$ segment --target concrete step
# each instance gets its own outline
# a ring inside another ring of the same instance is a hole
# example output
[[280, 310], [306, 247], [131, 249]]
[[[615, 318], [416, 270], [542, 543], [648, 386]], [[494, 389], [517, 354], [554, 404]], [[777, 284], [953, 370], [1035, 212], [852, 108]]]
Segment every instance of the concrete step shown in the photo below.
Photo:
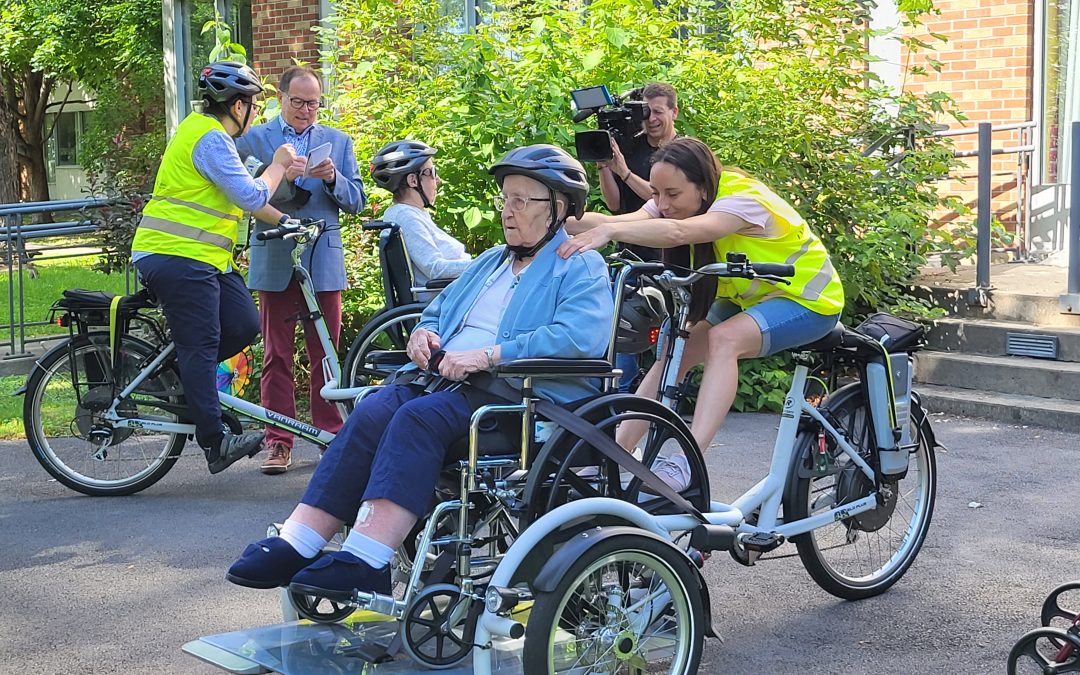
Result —
[[964, 318], [949, 318], [936, 321], [927, 336], [928, 347], [932, 350], [1002, 356], [1006, 355], [1008, 334], [1013, 333], [1024, 335], [1053, 336], [1058, 340], [1058, 361], [1080, 362], [1080, 327], [1048, 326], [1038, 326], [1017, 322]]
[[1029, 425], [1074, 432], [1080, 429], [1080, 402], [1033, 396], [1023, 396], [925, 384], [920, 384], [915, 388], [921, 398], [924, 409], [930, 413], [942, 413], [983, 418], [999, 423]]
[[1063, 314], [1057, 296], [1027, 294], [1013, 291], [991, 290], [987, 292], [988, 306], [969, 305], [968, 291], [961, 289], [923, 286], [912, 289], [915, 294], [931, 301], [934, 305], [945, 309], [951, 317], [985, 319], [1025, 323], [1038, 326], [1053, 326], [1080, 327], [1080, 314]]
[[1025, 396], [1060, 398], [1071, 401], [1080, 401], [1080, 363], [1076, 363], [1020, 357], [976, 355], [925, 350], [915, 354], [915, 380], [921, 383]]

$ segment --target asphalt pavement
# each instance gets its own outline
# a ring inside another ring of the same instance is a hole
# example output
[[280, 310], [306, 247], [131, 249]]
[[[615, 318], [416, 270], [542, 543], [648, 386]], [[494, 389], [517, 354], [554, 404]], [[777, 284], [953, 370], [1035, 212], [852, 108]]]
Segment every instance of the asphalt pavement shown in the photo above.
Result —
[[[1043, 597], [1058, 584], [1080, 578], [1080, 435], [935, 415], [931, 419], [946, 451], [938, 451], [939, 493], [929, 537], [913, 567], [899, 583], [882, 596], [857, 602], [841, 602], [818, 588], [795, 557], [767, 561], [748, 569], [721, 555], [713, 556], [706, 568], [715, 623], [726, 641], [708, 640], [701, 673], [933, 673], [974, 674], [1003, 673], [1006, 654], [1019, 635], [1036, 626]], [[181, 645], [200, 636], [280, 621], [278, 593], [239, 588], [224, 581], [224, 571], [247, 543], [263, 536], [268, 523], [285, 518], [302, 491], [318, 458], [314, 447], [299, 447], [294, 467], [283, 476], [263, 476], [252, 459], [212, 477], [193, 446], [159, 484], [136, 496], [94, 499], [74, 493], [49, 478], [22, 442], [0, 442], [0, 673], [221, 673], [181, 652]], [[764, 474], [775, 433], [774, 415], [733, 414], [708, 456], [715, 497], [731, 500]]]

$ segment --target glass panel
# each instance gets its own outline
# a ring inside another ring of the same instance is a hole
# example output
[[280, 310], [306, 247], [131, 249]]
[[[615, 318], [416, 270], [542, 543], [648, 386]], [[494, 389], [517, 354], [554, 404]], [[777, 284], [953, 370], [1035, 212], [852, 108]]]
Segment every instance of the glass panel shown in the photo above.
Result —
[[185, 4], [186, 28], [185, 42], [186, 50], [189, 56], [188, 69], [190, 98], [197, 99], [197, 93], [196, 84], [200, 70], [209, 62], [210, 54], [215, 44], [215, 39], [213, 31], [202, 34], [202, 28], [207, 21], [213, 21], [215, 17], [216, 0], [186, 0]]
[[229, 0], [227, 13], [228, 22], [232, 29], [232, 40], [244, 46], [247, 53], [247, 61], [250, 65], [254, 60], [253, 47], [252, 13], [251, 0]]
[[72, 112], [65, 112], [60, 114], [53, 133], [56, 146], [57, 166], [72, 166], [78, 164], [77, 146], [78, 142], [78, 113]]
[[1043, 181], [1051, 184], [1069, 182], [1070, 141], [1069, 137], [1071, 122], [1080, 119], [1080, 11], [1080, 0], [1048, 0], [1046, 19], [1046, 40], [1044, 72], [1044, 107], [1042, 123], [1043, 132]]

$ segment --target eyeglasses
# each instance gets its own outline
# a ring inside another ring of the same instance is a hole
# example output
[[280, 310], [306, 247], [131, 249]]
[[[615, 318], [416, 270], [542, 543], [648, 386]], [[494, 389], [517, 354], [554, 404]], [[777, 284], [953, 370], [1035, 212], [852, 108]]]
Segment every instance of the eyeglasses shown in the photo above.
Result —
[[435, 167], [430, 167], [432, 168], [424, 169], [419, 172], [421, 176], [429, 177], [433, 179], [437, 179], [438, 177]]
[[550, 202], [551, 198], [543, 198], [527, 196], [508, 196], [501, 194], [497, 194], [494, 199], [494, 205], [500, 211], [504, 210], [508, 205], [511, 212], [522, 212], [527, 209], [529, 203], [533, 201], [540, 202]]
[[298, 110], [306, 108], [313, 111], [318, 109], [323, 106], [323, 99], [308, 100], [297, 97], [286, 95], [292, 109]]

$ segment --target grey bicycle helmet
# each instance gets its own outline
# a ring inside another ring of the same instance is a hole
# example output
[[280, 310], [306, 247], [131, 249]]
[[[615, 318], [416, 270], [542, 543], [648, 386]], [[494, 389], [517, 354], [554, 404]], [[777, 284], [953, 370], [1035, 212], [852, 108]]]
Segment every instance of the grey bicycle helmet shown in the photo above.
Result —
[[659, 328], [667, 314], [663, 293], [655, 287], [647, 286], [631, 291], [621, 304], [616, 340], [617, 353], [640, 354], [650, 349], [652, 345], [651, 332], [655, 329]]
[[370, 165], [370, 172], [376, 185], [393, 193], [398, 191], [405, 176], [419, 172], [428, 159], [436, 154], [438, 150], [419, 141], [411, 140], [400, 140], [388, 144], [381, 148], [372, 159]]
[[227, 103], [235, 97], [240, 96], [251, 98], [264, 91], [258, 76], [252, 68], [237, 62], [229, 61], [219, 61], [210, 64], [203, 68], [200, 74], [197, 85], [198, 94], [202, 99], [212, 102]]
[[589, 187], [585, 171], [581, 163], [562, 149], [548, 144], [536, 144], [512, 150], [501, 160], [488, 170], [493, 175], [501, 188], [506, 175], [521, 175], [537, 180], [553, 191], [564, 194], [569, 201], [567, 215], [580, 218], [584, 213]]

